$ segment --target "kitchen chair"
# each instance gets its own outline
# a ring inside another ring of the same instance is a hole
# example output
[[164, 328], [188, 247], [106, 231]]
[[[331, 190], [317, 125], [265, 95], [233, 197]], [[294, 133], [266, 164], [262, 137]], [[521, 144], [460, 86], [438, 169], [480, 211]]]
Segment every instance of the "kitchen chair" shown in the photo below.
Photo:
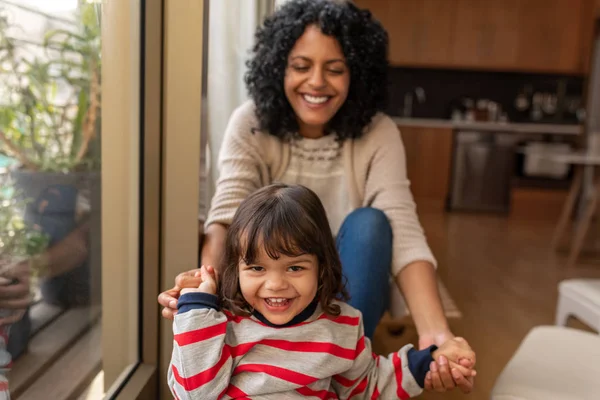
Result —
[[600, 279], [570, 279], [559, 282], [559, 297], [556, 315], [556, 320], [555, 324], [559, 326], [565, 326], [569, 316], [573, 316], [599, 332], [600, 332]]
[[570, 268], [574, 266], [581, 251], [586, 236], [597, 208], [600, 195], [600, 174], [595, 174], [596, 167], [600, 167], [600, 152], [590, 150], [585, 152], [575, 152], [566, 154], [547, 155], [546, 158], [554, 162], [571, 164], [574, 168], [574, 175], [569, 193], [562, 210], [561, 215], [555, 229], [552, 241], [552, 248], [558, 249], [574, 210], [576, 204], [583, 187], [584, 177], [587, 171], [594, 176], [594, 181], [593, 186], [587, 195], [584, 202], [584, 208], [580, 217], [576, 222], [574, 237], [570, 247], [567, 263], [567, 267]]

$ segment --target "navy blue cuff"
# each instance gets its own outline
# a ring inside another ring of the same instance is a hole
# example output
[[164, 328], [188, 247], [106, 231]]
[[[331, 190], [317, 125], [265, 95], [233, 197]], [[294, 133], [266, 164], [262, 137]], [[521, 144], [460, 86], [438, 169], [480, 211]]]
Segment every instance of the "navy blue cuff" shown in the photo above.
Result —
[[438, 348], [435, 344], [425, 349], [418, 351], [413, 348], [408, 351], [407, 356], [408, 360], [409, 368], [413, 376], [421, 388], [424, 388], [424, 383], [425, 377], [427, 373], [430, 369], [430, 363], [434, 360], [432, 354]]
[[200, 309], [211, 308], [219, 311], [218, 296], [212, 294], [200, 292], [192, 292], [181, 295], [177, 303], [178, 313], [184, 313], [190, 310], [195, 309]]

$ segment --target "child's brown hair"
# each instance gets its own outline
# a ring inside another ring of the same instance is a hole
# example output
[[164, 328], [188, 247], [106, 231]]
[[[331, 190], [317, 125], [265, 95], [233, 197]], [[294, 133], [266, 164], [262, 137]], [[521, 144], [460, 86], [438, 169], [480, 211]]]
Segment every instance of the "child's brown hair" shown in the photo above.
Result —
[[237, 209], [227, 233], [224, 259], [219, 274], [219, 296], [223, 306], [236, 314], [248, 314], [249, 307], [241, 293], [239, 281], [239, 264], [241, 259], [247, 264], [253, 264], [263, 246], [267, 255], [276, 260], [281, 254], [292, 257], [310, 253], [317, 256], [319, 271], [317, 298], [327, 314], [337, 316], [340, 312], [339, 306], [332, 301], [336, 300], [348, 301], [348, 295], [345, 289], [341, 263], [323, 205], [317, 195], [308, 188], [298, 185], [272, 184], [256, 191], [246, 198]]

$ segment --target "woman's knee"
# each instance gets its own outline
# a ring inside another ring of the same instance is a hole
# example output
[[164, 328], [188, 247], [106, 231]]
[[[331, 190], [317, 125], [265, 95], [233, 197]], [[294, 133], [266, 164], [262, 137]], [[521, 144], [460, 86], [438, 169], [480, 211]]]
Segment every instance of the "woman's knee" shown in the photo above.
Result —
[[391, 243], [392, 235], [392, 231], [390, 223], [384, 212], [378, 209], [370, 207], [363, 207], [355, 210], [348, 215], [342, 225], [341, 231], [350, 229], [350, 230], [361, 233], [360, 237], [364, 238], [365, 240], [374, 239], [379, 241], [386, 240]]

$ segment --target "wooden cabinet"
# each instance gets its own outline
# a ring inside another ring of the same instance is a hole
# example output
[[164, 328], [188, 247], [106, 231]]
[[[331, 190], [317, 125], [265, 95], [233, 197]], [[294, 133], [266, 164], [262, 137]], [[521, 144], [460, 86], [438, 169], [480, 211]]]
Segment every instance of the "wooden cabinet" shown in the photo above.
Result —
[[[586, 1], [540, 0], [520, 1], [519, 25], [518, 64], [522, 69], [542, 70], [572, 72], [584, 71], [588, 67], [583, 64], [586, 58], [584, 52], [590, 50], [582, 48], [587, 39], [582, 35], [587, 34], [585, 24], [593, 21], [593, 14], [584, 15]], [[587, 16], [590, 21], [585, 21]]]
[[466, 68], [485, 69], [512, 69], [517, 59], [519, 36], [519, 20], [515, 17], [518, 13], [520, 0], [487, 1], [471, 0], [459, 0], [454, 2], [456, 7], [455, 19], [453, 29], [453, 41], [450, 61], [452, 65]]
[[355, 2], [361, 7], [370, 9], [378, 20], [384, 25], [390, 35], [390, 44], [389, 55], [391, 63], [397, 65], [442, 65], [451, 57], [454, 4], [454, 0], [363, 0], [359, 0]]
[[398, 66], [452, 68], [509, 71], [585, 74], [588, 70], [596, 9], [599, 0], [354, 0], [359, 7], [368, 8], [388, 31], [390, 40], [390, 63]]
[[419, 126], [401, 125], [399, 127], [404, 145], [406, 154], [408, 178], [411, 182], [411, 190], [418, 206], [427, 205], [434, 205], [439, 208], [444, 207], [449, 187], [452, 154], [453, 132], [452, 128], [424, 127]]

